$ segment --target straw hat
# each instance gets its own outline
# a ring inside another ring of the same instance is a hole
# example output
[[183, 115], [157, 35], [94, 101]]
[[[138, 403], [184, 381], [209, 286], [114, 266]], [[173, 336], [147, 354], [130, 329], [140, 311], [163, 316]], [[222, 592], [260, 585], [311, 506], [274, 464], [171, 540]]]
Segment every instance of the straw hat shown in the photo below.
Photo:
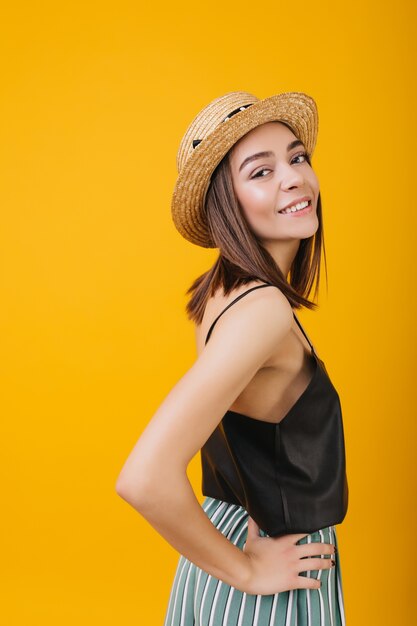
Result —
[[210, 236], [203, 208], [207, 191], [213, 171], [234, 144], [248, 132], [261, 124], [272, 121], [284, 121], [291, 127], [295, 135], [304, 143], [307, 153], [311, 157], [316, 143], [318, 127], [318, 116], [316, 104], [312, 97], [300, 92], [281, 93], [262, 100], [247, 92], [231, 92], [214, 100], [201, 110], [191, 123], [181, 141], [177, 155], [177, 166], [178, 176], [173, 193], [171, 206], [172, 218], [177, 229], [184, 238], [197, 245], [208, 248], [216, 247]]

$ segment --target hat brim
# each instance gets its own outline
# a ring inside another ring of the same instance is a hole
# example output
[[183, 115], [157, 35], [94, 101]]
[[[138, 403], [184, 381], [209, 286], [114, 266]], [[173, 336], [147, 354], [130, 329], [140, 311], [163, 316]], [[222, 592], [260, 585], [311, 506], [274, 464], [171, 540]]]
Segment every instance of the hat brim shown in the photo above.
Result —
[[305, 93], [297, 92], [286, 92], [258, 101], [221, 124], [209, 135], [198, 144], [184, 165], [178, 176], [173, 193], [171, 205], [172, 217], [176, 227], [183, 237], [194, 244], [208, 248], [216, 247], [210, 236], [203, 214], [203, 204], [213, 171], [235, 143], [247, 133], [263, 123], [274, 121], [286, 122], [293, 130], [294, 134], [302, 141], [309, 156], [313, 153], [316, 144], [318, 129], [318, 113], [315, 101]]

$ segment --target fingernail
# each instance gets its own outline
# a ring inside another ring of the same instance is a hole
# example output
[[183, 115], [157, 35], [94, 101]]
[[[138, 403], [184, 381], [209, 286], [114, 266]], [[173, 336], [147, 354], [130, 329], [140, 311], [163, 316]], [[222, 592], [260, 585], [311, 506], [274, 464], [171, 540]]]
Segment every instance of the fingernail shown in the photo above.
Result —
[[333, 568], [335, 565], [335, 560], [331, 559], [332, 565]]

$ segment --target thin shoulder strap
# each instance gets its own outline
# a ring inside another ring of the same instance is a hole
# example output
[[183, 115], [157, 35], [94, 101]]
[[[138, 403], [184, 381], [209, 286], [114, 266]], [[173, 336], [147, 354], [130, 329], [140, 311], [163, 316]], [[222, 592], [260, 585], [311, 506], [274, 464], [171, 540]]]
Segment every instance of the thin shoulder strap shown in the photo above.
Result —
[[295, 312], [293, 312], [293, 315], [295, 319], [297, 324], [305, 337], [307, 341], [310, 346], [312, 352], [315, 353], [315, 351], [314, 347], [311, 342], [308, 336], [302, 326], [300, 322], [295, 314]]
[[275, 286], [271, 283], [267, 283], [255, 286], [249, 289], [238, 296], [227, 305], [215, 319], [211, 325], [208, 332], [206, 338], [205, 345], [209, 339], [213, 329], [216, 323], [223, 313], [228, 309], [235, 303], [247, 294], [256, 289], [257, 289], [269, 286]]

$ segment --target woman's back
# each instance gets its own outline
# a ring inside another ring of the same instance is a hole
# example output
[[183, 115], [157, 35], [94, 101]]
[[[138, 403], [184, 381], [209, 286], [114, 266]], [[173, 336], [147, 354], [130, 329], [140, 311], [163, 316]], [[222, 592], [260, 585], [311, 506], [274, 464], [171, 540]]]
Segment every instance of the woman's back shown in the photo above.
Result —
[[[276, 348], [273, 355], [256, 374], [243, 391], [230, 407], [230, 409], [262, 420], [277, 423], [284, 417], [307, 387], [313, 375], [315, 366], [314, 361], [311, 356], [311, 349], [310, 345], [294, 320], [291, 330], [286, 337]], [[225, 297], [220, 289], [208, 300], [201, 325], [196, 326], [196, 333], [197, 355], [199, 356], [204, 348], [208, 333], [212, 334], [224, 315], [232, 316], [238, 321], [241, 307], [245, 305], [246, 299], [263, 297], [265, 283], [258, 281], [253, 281], [235, 289]], [[233, 302], [239, 297], [239, 302]], [[273, 285], [268, 288], [276, 289]]]
[[[306, 386], [293, 399], [283, 415], [272, 412], [268, 419], [257, 413], [256, 400], [273, 407], [281, 403], [281, 398], [275, 399], [275, 387], [281, 375], [276, 365], [278, 350], [270, 351], [270, 357], [248, 382], [235, 402], [229, 405], [220, 422], [201, 449], [203, 494], [243, 506], [262, 528], [272, 536], [312, 530], [341, 522], [346, 514], [348, 498], [342, 416], [339, 396], [330, 378], [324, 362], [319, 358], [293, 310], [292, 315], [308, 344], [308, 365], [312, 364], [313, 370]], [[247, 288], [235, 297], [216, 315], [211, 323], [205, 339], [206, 344], [222, 316], [228, 314], [228, 326], [219, 330], [224, 342], [229, 340], [226, 329], [231, 333], [236, 345], [243, 342], [245, 335], [239, 332], [239, 318], [247, 314], [238, 307], [244, 299], [260, 297], [269, 291], [279, 297], [283, 295], [272, 283], [263, 283]], [[288, 325], [278, 347], [289, 338], [294, 339], [292, 326]], [[256, 399], [251, 399], [249, 411], [241, 400], [257, 393]], [[260, 336], [260, 327], [255, 325], [249, 332], [256, 338]], [[284, 315], [278, 323], [284, 324], [288, 321]], [[215, 348], [221, 350], [223, 344], [219, 341]], [[236, 341], [235, 332], [240, 335]], [[303, 357], [306, 353], [302, 347]]]

